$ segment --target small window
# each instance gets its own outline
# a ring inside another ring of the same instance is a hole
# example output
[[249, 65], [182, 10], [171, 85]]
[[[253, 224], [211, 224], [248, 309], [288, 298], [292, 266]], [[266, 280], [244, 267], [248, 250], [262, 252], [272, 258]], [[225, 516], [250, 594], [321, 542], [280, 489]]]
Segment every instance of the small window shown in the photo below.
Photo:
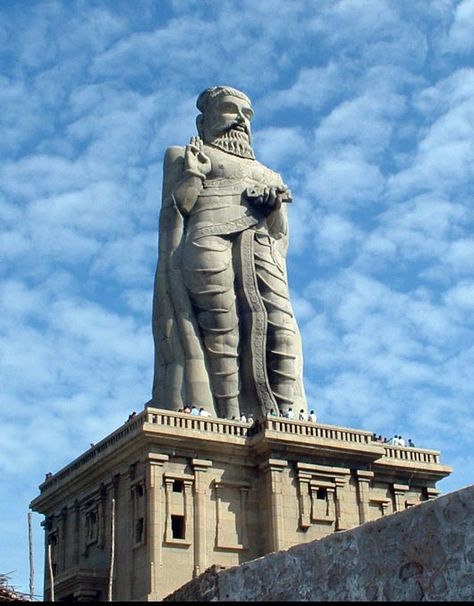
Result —
[[185, 523], [184, 516], [180, 515], [171, 515], [172, 538], [177, 539], [185, 539]]
[[135, 487], [135, 492], [137, 496], [138, 497], [142, 497], [144, 493], [144, 489], [142, 485], [141, 484], [137, 484]]
[[87, 544], [97, 541], [98, 535], [98, 524], [97, 515], [95, 511], [90, 511], [86, 513], [86, 538]]
[[184, 484], [182, 480], [174, 480], [173, 485], [173, 492], [175, 492], [182, 493]]
[[326, 500], [327, 496], [327, 492], [326, 488], [318, 488], [316, 498], [319, 500]]
[[139, 517], [136, 523], [135, 534], [135, 542], [138, 543], [142, 542], [144, 537], [144, 517]]

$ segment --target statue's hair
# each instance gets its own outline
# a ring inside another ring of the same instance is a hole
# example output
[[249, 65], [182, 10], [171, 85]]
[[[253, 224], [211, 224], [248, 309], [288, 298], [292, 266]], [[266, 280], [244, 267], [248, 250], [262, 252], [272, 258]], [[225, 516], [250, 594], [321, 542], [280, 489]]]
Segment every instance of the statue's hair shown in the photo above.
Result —
[[251, 106], [251, 102], [249, 98], [246, 94], [239, 90], [229, 86], [216, 86], [205, 89], [199, 96], [196, 103], [197, 108], [203, 113], [207, 110], [209, 103], [219, 96], [224, 95], [229, 95], [237, 97], [246, 100]]

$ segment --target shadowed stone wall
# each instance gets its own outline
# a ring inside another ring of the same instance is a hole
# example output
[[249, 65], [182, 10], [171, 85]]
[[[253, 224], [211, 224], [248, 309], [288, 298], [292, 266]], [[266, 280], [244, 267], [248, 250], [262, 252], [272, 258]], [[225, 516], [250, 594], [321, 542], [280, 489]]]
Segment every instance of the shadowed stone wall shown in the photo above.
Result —
[[323, 539], [300, 545], [224, 570], [212, 568], [167, 597], [164, 601], [363, 601], [474, 601], [474, 485], [463, 489], [347, 531], [331, 535]]

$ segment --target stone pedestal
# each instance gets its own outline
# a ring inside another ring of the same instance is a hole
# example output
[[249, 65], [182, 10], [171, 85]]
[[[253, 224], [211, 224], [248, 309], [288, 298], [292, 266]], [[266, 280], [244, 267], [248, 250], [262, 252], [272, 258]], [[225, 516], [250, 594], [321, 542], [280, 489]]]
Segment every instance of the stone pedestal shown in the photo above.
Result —
[[[257, 424], [202, 417], [151, 408], [146, 409], [40, 485], [41, 493], [30, 506], [45, 515], [45, 544], [52, 543], [56, 600], [106, 600], [111, 547], [111, 502], [115, 498], [115, 571], [113, 579], [113, 600], [157, 601], [214, 565], [225, 568], [298, 544], [310, 542], [437, 496], [435, 483], [452, 471], [440, 463], [438, 451], [392, 447], [371, 440], [372, 432], [274, 417], [260, 419]], [[49, 595], [49, 581], [45, 575], [45, 596]]]

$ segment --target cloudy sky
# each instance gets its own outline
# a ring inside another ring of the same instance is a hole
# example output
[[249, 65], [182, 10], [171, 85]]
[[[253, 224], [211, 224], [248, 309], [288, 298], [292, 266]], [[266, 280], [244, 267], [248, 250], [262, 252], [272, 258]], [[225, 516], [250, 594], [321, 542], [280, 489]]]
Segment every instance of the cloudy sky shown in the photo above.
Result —
[[[370, 430], [389, 437], [396, 433], [413, 439], [417, 446], [441, 450], [443, 463], [454, 466], [454, 474], [437, 485], [444, 494], [473, 483], [474, 320], [474, 174], [474, 0], [72, 0], [56, 1], [0, 0], [0, 221], [0, 368], [2, 415], [0, 447], [0, 573], [12, 572], [11, 584], [28, 592], [27, 511], [47, 471], [56, 471], [121, 424], [132, 410], [140, 410], [151, 395], [153, 356], [151, 309], [164, 150], [170, 145], [185, 145], [195, 132], [195, 98], [205, 87], [225, 83], [246, 91], [255, 104], [254, 141], [258, 159], [280, 172], [291, 189], [289, 274], [294, 305], [303, 337], [306, 393], [321, 422]], [[42, 593], [42, 516], [34, 514], [36, 593]]]

